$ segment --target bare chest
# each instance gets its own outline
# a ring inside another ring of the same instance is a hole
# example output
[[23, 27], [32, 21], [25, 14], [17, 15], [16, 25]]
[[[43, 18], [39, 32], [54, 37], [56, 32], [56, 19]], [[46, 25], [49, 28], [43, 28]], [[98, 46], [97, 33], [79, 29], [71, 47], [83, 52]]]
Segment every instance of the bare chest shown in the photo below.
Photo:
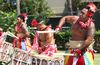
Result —
[[39, 38], [40, 42], [45, 42], [46, 40], [46, 34], [39, 34]]
[[72, 29], [72, 37], [75, 38], [79, 38], [82, 39], [80, 38], [84, 39], [85, 39], [85, 38], [87, 35], [87, 30], [81, 28], [80, 25], [76, 24], [73, 24], [72, 27], [71, 31]]

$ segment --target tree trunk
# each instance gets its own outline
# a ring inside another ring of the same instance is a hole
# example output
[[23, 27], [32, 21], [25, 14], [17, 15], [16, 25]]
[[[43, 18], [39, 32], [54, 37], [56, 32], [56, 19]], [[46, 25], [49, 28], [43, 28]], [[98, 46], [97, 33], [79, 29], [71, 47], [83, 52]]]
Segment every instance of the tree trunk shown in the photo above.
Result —
[[19, 16], [20, 12], [20, 0], [16, 0], [17, 4], [17, 13]]

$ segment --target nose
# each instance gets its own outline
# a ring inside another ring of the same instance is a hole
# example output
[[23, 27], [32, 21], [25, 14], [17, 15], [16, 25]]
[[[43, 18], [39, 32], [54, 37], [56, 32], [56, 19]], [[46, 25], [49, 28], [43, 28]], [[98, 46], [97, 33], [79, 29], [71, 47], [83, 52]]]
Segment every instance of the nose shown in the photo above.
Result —
[[80, 16], [81, 16], [85, 13], [80, 12], [79, 15]]

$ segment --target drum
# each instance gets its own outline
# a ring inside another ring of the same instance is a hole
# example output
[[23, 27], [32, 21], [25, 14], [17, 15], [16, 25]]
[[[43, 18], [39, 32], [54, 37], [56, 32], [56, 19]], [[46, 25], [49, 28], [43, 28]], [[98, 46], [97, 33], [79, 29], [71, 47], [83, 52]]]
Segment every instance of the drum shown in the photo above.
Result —
[[7, 63], [11, 61], [14, 51], [13, 44], [12, 44], [8, 42], [3, 42], [5, 43], [0, 44], [0, 61]]
[[0, 61], [8, 64], [8, 62], [9, 64], [12, 59], [13, 54], [14, 52], [14, 48], [12, 43], [14, 38], [14, 36], [10, 35], [9, 37], [9, 33], [5, 32], [4, 31], [1, 37], [0, 35]]
[[35, 55], [34, 57], [33, 55], [32, 64], [33, 65], [64, 65], [64, 57], [63, 56], [61, 57], [62, 56], [58, 57], [50, 57], [43, 55]]
[[15, 48], [15, 52], [13, 56], [12, 63], [12, 65], [31, 65], [32, 63], [32, 59], [31, 54], [30, 56], [27, 52], [17, 48]]

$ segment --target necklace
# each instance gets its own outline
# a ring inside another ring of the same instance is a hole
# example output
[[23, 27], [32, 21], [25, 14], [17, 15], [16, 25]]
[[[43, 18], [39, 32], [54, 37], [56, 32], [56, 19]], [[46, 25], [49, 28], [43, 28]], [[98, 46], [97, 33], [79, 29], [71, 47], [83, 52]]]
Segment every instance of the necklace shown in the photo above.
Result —
[[91, 22], [93, 22], [92, 18], [90, 18], [85, 22], [81, 21], [79, 18], [78, 23], [80, 25], [82, 29], [88, 29], [89, 25], [90, 27]]

